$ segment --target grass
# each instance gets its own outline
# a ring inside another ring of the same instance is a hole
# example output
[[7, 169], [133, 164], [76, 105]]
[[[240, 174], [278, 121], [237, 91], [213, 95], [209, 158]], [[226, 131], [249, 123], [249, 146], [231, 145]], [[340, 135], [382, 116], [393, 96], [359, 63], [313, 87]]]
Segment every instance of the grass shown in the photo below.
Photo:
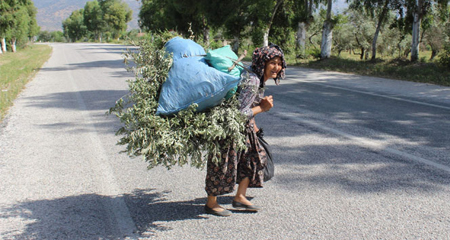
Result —
[[12, 106], [14, 100], [28, 82], [32, 79], [39, 69], [49, 58], [52, 50], [50, 46], [44, 45], [30, 45], [24, 49], [19, 50], [15, 53], [7, 52], [0, 55], [0, 122], [4, 118], [7, 112], [8, 108]]

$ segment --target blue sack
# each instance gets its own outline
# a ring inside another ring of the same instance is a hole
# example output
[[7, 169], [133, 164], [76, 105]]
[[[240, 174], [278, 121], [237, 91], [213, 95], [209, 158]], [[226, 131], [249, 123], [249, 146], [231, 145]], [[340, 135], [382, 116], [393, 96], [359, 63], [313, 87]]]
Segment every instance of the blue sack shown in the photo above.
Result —
[[198, 104], [197, 111], [202, 111], [215, 106], [221, 103], [229, 90], [235, 88], [240, 81], [240, 77], [233, 76], [222, 72], [208, 65], [203, 55], [206, 55], [204, 49], [199, 45], [193, 41], [177, 37], [168, 41], [165, 46], [166, 51], [173, 54], [173, 63], [168, 75], [167, 79], [163, 84], [159, 98], [159, 103], [156, 114], [167, 115], [171, 115], [176, 113], [181, 110], [185, 109], [194, 103]]
[[206, 54], [204, 48], [200, 45], [189, 39], [184, 39], [180, 37], [174, 37], [166, 43], [164, 47], [166, 52], [168, 53], [172, 53], [173, 55], [173, 60], [175, 61], [179, 59], [195, 56], [205, 56]]

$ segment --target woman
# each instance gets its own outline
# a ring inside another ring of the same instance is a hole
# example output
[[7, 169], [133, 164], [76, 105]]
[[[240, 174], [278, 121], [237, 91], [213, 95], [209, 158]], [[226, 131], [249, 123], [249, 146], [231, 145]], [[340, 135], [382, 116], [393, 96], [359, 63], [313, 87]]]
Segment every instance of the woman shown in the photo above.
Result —
[[248, 119], [246, 125], [246, 140], [247, 150], [240, 153], [236, 153], [232, 146], [222, 150], [221, 161], [218, 165], [209, 160], [207, 167], [206, 185], [205, 189], [208, 195], [207, 202], [205, 206], [206, 213], [222, 216], [230, 216], [231, 212], [220, 206], [217, 201], [217, 196], [232, 192], [234, 191], [235, 185], [237, 182], [239, 186], [231, 206], [236, 209], [250, 211], [258, 211], [260, 208], [252, 204], [246, 197], [246, 191], [248, 187], [262, 187], [263, 179], [263, 169], [267, 160], [266, 153], [263, 147], [259, 144], [257, 135], [256, 134], [259, 130], [255, 122], [254, 117], [259, 114], [270, 110], [273, 106], [273, 96], [268, 96], [264, 97], [264, 90], [265, 82], [271, 78], [275, 80], [277, 86], [280, 80], [284, 78], [286, 65], [283, 52], [277, 45], [269, 44], [269, 46], [258, 48], [253, 52], [251, 69], [252, 71], [242, 84], [239, 97], [240, 105], [240, 110]]

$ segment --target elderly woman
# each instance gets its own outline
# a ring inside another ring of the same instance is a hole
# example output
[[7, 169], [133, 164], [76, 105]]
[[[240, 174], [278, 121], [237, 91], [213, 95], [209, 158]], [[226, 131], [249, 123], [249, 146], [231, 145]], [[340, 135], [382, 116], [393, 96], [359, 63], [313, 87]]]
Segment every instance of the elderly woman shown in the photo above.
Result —
[[222, 150], [221, 160], [219, 164], [215, 164], [209, 159], [207, 167], [206, 185], [205, 189], [208, 195], [207, 202], [205, 206], [205, 213], [221, 216], [230, 216], [231, 212], [218, 204], [217, 200], [217, 196], [229, 193], [234, 191], [237, 182], [239, 185], [236, 194], [232, 203], [233, 208], [240, 210], [253, 211], [258, 211], [260, 208], [252, 204], [246, 197], [246, 191], [249, 187], [253, 188], [262, 187], [264, 176], [263, 170], [267, 161], [266, 153], [263, 147], [259, 144], [257, 134], [259, 130], [255, 122], [255, 116], [263, 112], [269, 111], [273, 106], [273, 96], [264, 96], [264, 90], [265, 82], [271, 78], [275, 80], [276, 86], [285, 75], [286, 65], [283, 52], [277, 45], [269, 44], [269, 46], [258, 48], [253, 51], [251, 71], [249, 77], [244, 80], [241, 86], [239, 97], [240, 105], [240, 111], [247, 117], [246, 128], [246, 140], [247, 150], [239, 153], [235, 152], [232, 146], [226, 147]]

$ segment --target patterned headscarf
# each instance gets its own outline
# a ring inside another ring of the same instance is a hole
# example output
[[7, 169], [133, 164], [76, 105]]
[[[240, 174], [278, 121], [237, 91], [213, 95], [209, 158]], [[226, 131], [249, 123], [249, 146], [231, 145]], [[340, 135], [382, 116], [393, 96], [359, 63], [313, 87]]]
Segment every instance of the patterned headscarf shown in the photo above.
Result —
[[252, 64], [251, 68], [254, 73], [260, 78], [262, 78], [264, 74], [265, 67], [265, 63], [269, 60], [275, 57], [280, 57], [282, 61], [282, 69], [274, 80], [277, 86], [280, 82], [280, 78], [283, 79], [285, 78], [285, 74], [286, 64], [284, 57], [284, 53], [280, 47], [272, 43], [269, 43], [269, 45], [254, 50], [252, 58]]

